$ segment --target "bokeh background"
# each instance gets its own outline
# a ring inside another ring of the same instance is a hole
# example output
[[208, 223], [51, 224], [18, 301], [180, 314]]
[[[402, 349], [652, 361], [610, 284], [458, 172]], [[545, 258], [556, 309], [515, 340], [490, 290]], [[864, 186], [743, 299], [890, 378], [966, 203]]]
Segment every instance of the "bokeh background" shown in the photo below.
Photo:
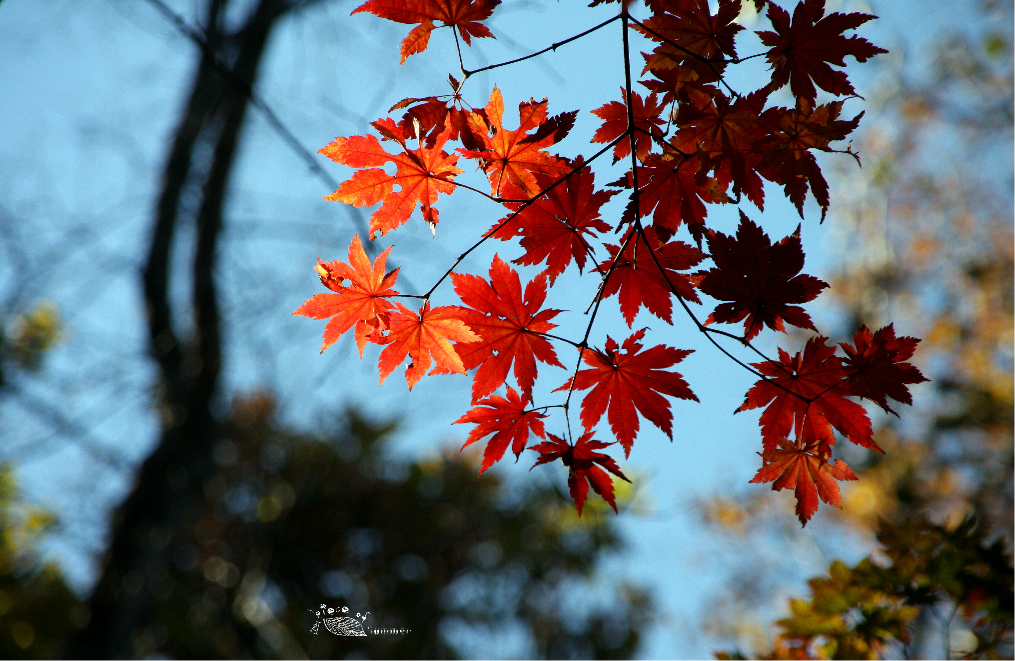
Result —
[[[397, 46], [408, 27], [357, 14], [347, 0], [2, 0], [0, 9], [0, 396], [0, 648], [11, 657], [96, 656], [703, 657], [725, 648], [757, 655], [771, 646], [788, 601], [836, 559], [855, 564], [878, 547], [878, 519], [902, 523], [920, 515], [951, 531], [972, 511], [987, 538], [1011, 550], [1012, 526], [1012, 11], [1011, 2], [832, 2], [828, 9], [881, 15], [858, 33], [892, 52], [849, 70], [862, 99], [848, 100], [844, 115], [866, 112], [854, 144], [865, 165], [830, 155], [820, 161], [835, 195], [824, 225], [816, 207], [807, 207], [802, 231], [809, 272], [834, 284], [811, 308], [825, 332], [844, 340], [862, 323], [924, 338], [915, 361], [933, 382], [913, 388], [916, 404], [898, 419], [876, 418], [885, 458], [843, 451], [862, 479], [845, 488], [843, 512], [824, 507], [803, 531], [792, 514], [792, 496], [747, 483], [758, 467], [757, 415], [733, 414], [752, 378], [709, 347], [688, 322], [640, 318], [663, 343], [696, 350], [680, 367], [702, 403], [674, 402], [674, 442], [646, 427], [624, 471], [634, 479], [617, 516], [600, 506], [575, 517], [562, 470], [506, 461], [479, 479], [476, 453], [459, 451], [467, 431], [450, 425], [469, 405], [469, 380], [434, 376], [409, 391], [398, 373], [380, 387], [371, 355], [360, 361], [350, 337], [319, 355], [321, 324], [290, 313], [319, 289], [314, 260], [343, 259], [353, 233], [365, 234], [366, 213], [323, 200], [350, 172], [315, 153], [336, 136], [358, 134], [402, 97], [442, 94], [458, 60], [445, 30], [434, 34], [430, 49], [399, 66]], [[497, 83], [509, 108], [530, 97], [548, 97], [551, 113], [583, 109], [561, 154], [580, 154], [600, 121], [588, 111], [618, 97], [623, 78], [616, 25], [546, 56], [471, 78], [465, 99], [479, 107]], [[408, 291], [424, 291], [502, 211], [465, 191], [443, 200], [436, 238], [418, 218], [379, 241]], [[489, 24], [497, 40], [476, 40], [465, 59], [480, 66], [524, 55], [596, 24], [615, 10], [562, 0], [514, 0], [499, 7]], [[979, 629], [947, 615], [960, 599], [947, 596], [923, 606], [911, 622], [914, 639], [886, 653], [937, 657], [971, 651], [981, 641]], [[409, 634], [347, 639], [311, 632], [321, 602], [370, 615], [370, 626], [413, 629]], [[546, 305], [564, 310], [562, 330], [579, 328], [594, 284], [575, 279], [553, 289]], [[791, 234], [801, 219], [772, 189], [763, 222], [772, 236]], [[497, 242], [462, 262], [467, 271], [483, 273], [494, 252], [513, 259], [517, 248]], [[609, 301], [592, 340], [627, 330]], [[765, 63], [759, 57], [730, 80], [746, 89]], [[735, 209], [709, 210], [719, 229], [735, 229]], [[547, 370], [536, 399], [567, 378]], [[803, 336], [769, 338], [769, 348], [801, 346]], [[741, 52], [754, 52], [749, 34], [738, 40]], [[602, 166], [600, 184], [621, 174]], [[749, 30], [757, 19], [748, 9], [740, 18]]]

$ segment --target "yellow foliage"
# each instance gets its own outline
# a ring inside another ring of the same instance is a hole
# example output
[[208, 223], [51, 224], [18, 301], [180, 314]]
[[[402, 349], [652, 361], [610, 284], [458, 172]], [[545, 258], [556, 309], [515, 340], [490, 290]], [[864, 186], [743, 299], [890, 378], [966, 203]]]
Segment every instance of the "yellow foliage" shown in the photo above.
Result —
[[41, 363], [42, 355], [61, 340], [62, 326], [58, 307], [52, 301], [40, 301], [29, 313], [13, 315], [6, 330], [6, 341], [10, 348], [13, 358], [26, 369], [36, 369]]

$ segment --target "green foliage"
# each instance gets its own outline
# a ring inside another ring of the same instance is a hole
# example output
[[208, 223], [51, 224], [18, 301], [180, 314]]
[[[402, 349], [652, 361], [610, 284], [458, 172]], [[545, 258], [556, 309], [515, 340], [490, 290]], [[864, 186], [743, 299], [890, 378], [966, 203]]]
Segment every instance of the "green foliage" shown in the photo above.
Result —
[[[490, 639], [516, 643], [519, 656], [548, 657], [626, 658], [632, 656], [648, 619], [650, 605], [645, 592], [627, 585], [605, 596], [606, 605], [596, 605], [591, 583], [602, 555], [621, 548], [605, 503], [590, 504], [581, 519], [552, 486], [529, 485], [523, 492], [508, 491], [491, 472], [477, 478], [478, 456], [453, 451], [408, 465], [391, 459], [383, 441], [394, 425], [373, 426], [352, 413], [335, 425], [337, 432], [321, 438], [286, 430], [273, 421], [273, 401], [264, 395], [238, 400], [215, 450], [216, 472], [199, 490], [204, 495], [193, 516], [173, 529], [155, 528], [145, 534], [151, 543], [165, 549], [164, 563], [134, 568], [121, 582], [127, 590], [148, 589], [155, 604], [136, 630], [104, 634], [126, 637], [133, 657], [278, 658], [334, 657], [445, 658], [476, 655]], [[68, 588], [56, 566], [42, 562], [36, 547], [56, 521], [51, 514], [22, 502], [10, 467], [0, 467], [0, 658], [58, 658], [75, 632], [89, 621], [88, 610]], [[411, 630], [402, 635], [335, 636], [322, 627], [314, 634], [314, 610], [322, 603], [370, 614], [367, 627]]]
[[60, 340], [62, 327], [58, 308], [50, 301], [40, 301], [32, 309], [24, 314], [13, 314], [4, 322], [5, 328], [0, 328], [0, 385], [4, 384], [5, 363], [9, 363], [26, 370], [36, 370], [40, 367], [44, 353]]
[[[59, 655], [67, 639], [85, 613], [56, 566], [41, 559], [38, 544], [57, 521], [49, 511], [25, 503], [19, 490], [13, 467], [0, 463], [0, 658], [52, 658]], [[59, 310], [49, 301], [40, 301], [28, 312], [0, 319], [0, 387], [12, 369], [34, 371], [39, 369], [46, 351], [59, 341], [61, 328]]]
[[[811, 600], [795, 599], [790, 602], [791, 616], [776, 622], [782, 630], [774, 647], [761, 658], [830, 659], [875, 659], [900, 646], [909, 654], [912, 628], [922, 609], [930, 607], [951, 612], [944, 629], [963, 623], [975, 638], [975, 643], [957, 651], [965, 658], [1010, 658], [1012, 651], [1013, 613], [1013, 562], [1001, 539], [988, 540], [986, 530], [970, 516], [955, 529], [933, 524], [923, 518], [911, 518], [898, 525], [883, 521], [878, 534], [882, 550], [851, 567], [837, 560], [831, 564], [828, 576], [810, 579]], [[720, 653], [717, 658], [742, 658], [733, 653]]]
[[56, 521], [51, 514], [39, 508], [26, 505], [21, 499], [12, 468], [4, 464], [0, 469], [0, 658], [21, 658], [44, 659], [58, 656], [66, 639], [74, 629], [74, 621], [82, 616], [75, 595], [69, 590], [56, 566], [41, 561], [37, 548], [40, 539]]

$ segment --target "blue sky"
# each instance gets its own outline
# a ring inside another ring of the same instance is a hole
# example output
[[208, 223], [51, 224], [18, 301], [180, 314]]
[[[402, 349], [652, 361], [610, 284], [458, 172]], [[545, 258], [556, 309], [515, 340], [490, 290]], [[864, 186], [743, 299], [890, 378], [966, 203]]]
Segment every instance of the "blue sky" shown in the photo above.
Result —
[[[51, 549], [80, 588], [94, 576], [89, 555], [99, 550], [108, 512], [130, 485], [128, 468], [143, 459], [155, 440], [155, 418], [147, 403], [154, 375], [148, 363], [138, 277], [162, 163], [196, 61], [197, 49], [147, 3], [6, 0], [0, 8], [0, 114], [6, 121], [0, 140], [0, 221], [28, 246], [25, 299], [50, 298], [60, 306], [66, 325], [65, 341], [51, 354], [43, 379], [23, 384], [29, 398], [88, 429], [88, 450], [60, 425], [19, 404], [0, 407], [0, 457], [17, 462], [31, 498], [57, 511], [64, 522]], [[221, 263], [227, 333], [226, 397], [260, 387], [277, 391], [290, 424], [312, 428], [322, 413], [352, 404], [379, 418], [402, 417], [396, 450], [412, 458], [461, 442], [468, 430], [450, 426], [468, 407], [470, 381], [464, 377], [429, 377], [409, 393], [400, 369], [382, 386], [377, 385], [376, 350], [361, 362], [349, 337], [319, 356], [321, 324], [289, 314], [320, 288], [311, 267], [317, 258], [343, 259], [355, 227], [347, 207], [320, 199], [330, 192], [257, 112], [252, 112], [231, 188]], [[688, 321], [676, 314], [674, 327], [642, 313], [633, 328], [649, 326], [649, 341], [696, 350], [679, 367], [702, 403], [674, 401], [674, 442], [645, 422], [625, 471], [638, 475], [639, 511], [620, 516], [632, 550], [610, 566], [616, 573], [654, 587], [660, 618], [642, 653], [647, 657], [696, 657], [709, 654], [712, 646], [695, 634], [704, 600], [724, 578], [722, 539], [703, 530], [692, 506], [695, 499], [744, 489], [758, 466], [757, 414], [731, 415], [754, 379], [710, 347]], [[363, 14], [349, 17], [353, 3], [329, 2], [287, 21], [275, 35], [256, 91], [311, 152], [338, 136], [361, 134], [397, 100], [447, 92], [446, 74], [458, 70], [448, 30], [435, 31], [430, 49], [399, 66], [397, 44], [410, 28]], [[591, 153], [587, 141], [600, 121], [587, 111], [617, 98], [623, 82], [617, 24], [539, 59], [471, 78], [465, 99], [482, 106], [495, 83], [505, 95], [505, 125], [514, 128], [518, 101], [548, 97], [551, 114], [583, 108], [561, 154]], [[394, 244], [389, 264], [402, 266], [402, 278], [425, 290], [475, 237], [504, 214], [495, 204], [463, 191], [440, 201], [441, 222], [435, 239], [417, 213], [404, 228], [379, 240], [379, 249]], [[527, 54], [609, 18], [612, 5], [591, 10], [572, 1], [516, 2], [503, 5], [489, 23], [498, 40], [476, 40], [464, 57], [474, 67]], [[954, 3], [829, 2], [830, 10], [879, 12], [884, 17], [859, 32], [879, 45], [918, 54], [954, 17]], [[808, 272], [821, 277], [842, 257], [835, 250], [833, 219], [822, 227], [812, 202], [802, 225]], [[799, 533], [791, 550], [802, 576], [820, 571], [835, 555], [855, 559], [864, 549], [853, 541], [832, 549], [816, 541], [821, 521]], [[558, 318], [565, 336], [580, 336], [594, 284], [588, 277], [553, 289], [546, 306], [573, 311]], [[744, 206], [777, 239], [802, 222], [772, 187], [764, 216]], [[629, 334], [613, 299], [606, 303], [590, 340], [601, 347], [607, 333], [620, 341]], [[517, 246], [492, 241], [461, 264], [465, 271], [485, 274], [494, 251], [507, 259], [521, 255]], [[877, 67], [850, 64], [851, 76], [861, 95], [869, 96], [879, 82]], [[542, 369], [537, 403], [567, 377], [563, 370]], [[735, 209], [710, 209], [718, 229], [735, 229]], [[730, 83], [745, 90], [764, 64], [759, 58]], [[497, 468], [513, 479], [526, 479], [530, 458]], [[179, 0], [167, 4], [192, 22], [197, 1]], [[340, 182], [351, 172], [322, 158], [322, 165]], [[599, 185], [616, 179], [621, 169], [598, 168]], [[442, 286], [434, 303], [457, 303], [449, 285]], [[0, 262], [0, 284], [14, 283], [16, 273]], [[480, 176], [470, 172], [461, 179], [482, 187]], [[850, 100], [846, 115], [865, 108]], [[537, 272], [520, 267], [523, 282]]]

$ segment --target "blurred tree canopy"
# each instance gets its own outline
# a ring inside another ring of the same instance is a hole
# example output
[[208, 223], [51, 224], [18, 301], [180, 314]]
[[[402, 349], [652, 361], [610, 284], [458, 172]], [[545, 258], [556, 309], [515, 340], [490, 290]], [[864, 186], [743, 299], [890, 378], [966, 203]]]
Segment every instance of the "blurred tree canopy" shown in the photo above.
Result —
[[[811, 599], [790, 599], [790, 616], [775, 622], [780, 631], [771, 650], [754, 655], [765, 659], [879, 659], [901, 654], [904, 658], [930, 658], [914, 647], [916, 630], [928, 628], [919, 618], [929, 612], [945, 609], [940, 648], [961, 658], [1011, 658], [1013, 626], [1013, 560], [1003, 538], [994, 536], [971, 515], [957, 526], [938, 525], [921, 516], [905, 518], [901, 523], [882, 521], [878, 532], [879, 552], [850, 567], [839, 561], [832, 562], [827, 577], [810, 578]], [[719, 652], [717, 659], [744, 658], [740, 653]]]
[[[59, 341], [61, 327], [59, 310], [53, 303], [46, 301], [38, 301], [29, 310], [22, 312], [8, 311], [0, 320], [0, 349], [0, 389], [7, 385], [6, 373], [11, 370], [18, 370], [32, 372], [40, 367], [45, 352]], [[20, 307], [18, 301], [5, 301], [4, 308]]]
[[[874, 103], [882, 108], [862, 138], [863, 171], [840, 174], [840, 196], [832, 205], [845, 260], [830, 289], [837, 298], [843, 338], [862, 323], [875, 328], [892, 317], [905, 325], [899, 332], [925, 338], [916, 358], [933, 383], [916, 397], [914, 421], [903, 425], [886, 415], [875, 435], [886, 455], [844, 455], [861, 479], [846, 489], [838, 522], [847, 530], [877, 537], [876, 553], [852, 567], [835, 560], [827, 576], [810, 579], [811, 599], [790, 599], [790, 616], [778, 621], [774, 644], [754, 624], [775, 588], [756, 564], [747, 586], [731, 592], [712, 631], [753, 647], [755, 656], [770, 658], [842, 658], [915, 657], [1012, 658], [1013, 410], [1012, 44], [1010, 3], [984, 3], [983, 10], [993, 27], [976, 37], [953, 35], [940, 39], [923, 78], [889, 70]], [[705, 520], [732, 535], [751, 535], [754, 521], [774, 516], [763, 501], [720, 498], [703, 505]], [[741, 652], [723, 652], [721, 658], [737, 657]]]
[[[38, 544], [57, 522], [50, 512], [26, 501], [18, 486], [14, 467], [8, 463], [0, 463], [0, 658], [54, 658], [59, 656], [68, 637], [81, 624], [86, 614], [54, 563], [43, 560]], [[49, 301], [40, 301], [30, 306], [13, 294], [5, 300], [0, 318], [0, 397], [4, 397], [23, 378], [29, 378], [42, 364], [46, 353], [60, 338], [61, 327], [59, 310]]]
[[[213, 449], [216, 469], [202, 487], [201, 505], [178, 527], [154, 532], [152, 543], [163, 550], [168, 562], [150, 566], [145, 576], [127, 575], [124, 590], [145, 591], [152, 601], [146, 617], [123, 640], [103, 639], [103, 645], [124, 657], [231, 658], [451, 658], [489, 653], [491, 639], [502, 652], [533, 658], [626, 658], [631, 656], [649, 619], [650, 601], [642, 590], [625, 585], [608, 593], [592, 585], [601, 559], [622, 547], [605, 505], [593, 506], [581, 520], [553, 486], [543, 482], [514, 491], [489, 472], [479, 477], [477, 457], [452, 449], [439, 456], [407, 465], [389, 458], [383, 441], [394, 425], [372, 425], [350, 412], [334, 421], [334, 433], [317, 438], [278, 427], [271, 396], [256, 394], [238, 400]], [[55, 658], [89, 619], [89, 608], [68, 589], [54, 565], [40, 563], [37, 545], [54, 517], [19, 500], [10, 468], [0, 471], [0, 648], [4, 658]], [[340, 637], [313, 625], [319, 604], [369, 614], [366, 637]], [[369, 633], [375, 629], [409, 629], [405, 634]], [[80, 648], [65, 652], [77, 658]]]
[[[370, 425], [351, 412], [331, 437], [315, 438], [281, 429], [274, 423], [271, 398], [259, 394], [236, 402], [232, 416], [214, 450], [217, 470], [204, 487], [204, 503], [168, 542], [173, 563], [165, 569], [156, 617], [136, 634], [132, 656], [166, 654], [176, 657], [298, 657], [444, 658], [490, 652], [489, 640], [498, 640], [521, 657], [629, 657], [647, 620], [648, 598], [633, 587], [609, 596], [607, 609], [564, 603], [566, 593], [587, 582], [604, 553], [619, 549], [617, 534], [602, 511], [589, 521], [578, 520], [551, 485], [515, 494], [492, 475], [477, 477], [479, 463], [453, 449], [432, 459], [404, 466], [386, 457], [382, 439], [393, 427]], [[333, 636], [322, 627], [313, 635], [314, 610], [322, 603], [370, 613], [366, 628], [411, 629], [405, 635]]]
[[26, 503], [19, 492], [13, 470], [8, 464], [0, 467], [0, 658], [54, 658], [60, 656], [63, 644], [85, 615], [76, 597], [63, 580], [57, 566], [42, 561], [37, 544], [54, 523], [52, 515], [44, 510]]

